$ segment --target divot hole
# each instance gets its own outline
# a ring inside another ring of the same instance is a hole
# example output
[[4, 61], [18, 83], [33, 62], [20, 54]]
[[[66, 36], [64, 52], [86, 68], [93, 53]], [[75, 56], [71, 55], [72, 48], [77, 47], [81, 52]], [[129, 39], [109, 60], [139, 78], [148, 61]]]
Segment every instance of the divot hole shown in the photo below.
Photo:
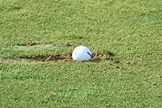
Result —
[[48, 55], [42, 56], [44, 55], [30, 56], [22, 56], [18, 58], [21, 59], [26, 59], [34, 61], [43, 61], [41, 62], [50, 61], [72, 61], [72, 59], [71, 54], [64, 54], [66, 55], [62, 54], [57, 54], [55, 55]]
[[[73, 61], [72, 57], [72, 53], [66, 54], [58, 53], [60, 54], [52, 55], [43, 55], [27, 56], [21, 56], [13, 60], [20, 60], [18, 61], [22, 60], [35, 61], [47, 62], [50, 61], [63, 61], [65, 62], [70, 61], [68, 62]], [[119, 63], [119, 61], [117, 61], [113, 58], [114, 56], [115, 55], [111, 52], [97, 52], [92, 54], [92, 60], [91, 58], [90, 62], [96, 62], [104, 60], [108, 60], [115, 64], [115, 63]]]
[[16, 46], [34, 46], [43, 44], [44, 43], [34, 42], [28, 42], [26, 43], [17, 43]]

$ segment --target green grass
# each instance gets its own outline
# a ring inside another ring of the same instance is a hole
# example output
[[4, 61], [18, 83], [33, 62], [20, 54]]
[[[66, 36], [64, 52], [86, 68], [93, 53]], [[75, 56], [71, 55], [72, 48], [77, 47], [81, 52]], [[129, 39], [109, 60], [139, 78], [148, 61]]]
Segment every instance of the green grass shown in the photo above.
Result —
[[[0, 87], [0, 104], [1, 108], [29, 108], [70, 107], [105, 108], [103, 107], [122, 108], [161, 108], [162, 103], [162, 0], [0, 0], [0, 76], [1, 80]], [[115, 54], [114, 58], [120, 61], [120, 63], [113, 63], [109, 60], [102, 60], [98, 62], [65, 62], [61, 61], [57, 62], [53, 61], [49, 62], [39, 62], [24, 60], [13, 60], [23, 56], [46, 55], [54, 55], [58, 53], [70, 53], [75, 47], [80, 45], [84, 45], [90, 48], [92, 52], [103, 51], [110, 51]], [[24, 46], [22, 45], [30, 42], [44, 43], [42, 45], [30, 46]], [[70, 41], [74, 44], [70, 47], [65, 46], [65, 41]]]

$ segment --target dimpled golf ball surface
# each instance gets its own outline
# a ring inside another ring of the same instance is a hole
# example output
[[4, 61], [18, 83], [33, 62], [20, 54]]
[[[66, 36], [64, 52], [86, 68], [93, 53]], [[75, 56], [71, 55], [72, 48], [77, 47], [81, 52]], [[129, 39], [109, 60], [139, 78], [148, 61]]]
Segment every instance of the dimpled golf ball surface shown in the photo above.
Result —
[[78, 61], [87, 61], [91, 60], [92, 54], [91, 52], [87, 47], [83, 46], [79, 46], [77, 47], [73, 50], [72, 55], [73, 60]]

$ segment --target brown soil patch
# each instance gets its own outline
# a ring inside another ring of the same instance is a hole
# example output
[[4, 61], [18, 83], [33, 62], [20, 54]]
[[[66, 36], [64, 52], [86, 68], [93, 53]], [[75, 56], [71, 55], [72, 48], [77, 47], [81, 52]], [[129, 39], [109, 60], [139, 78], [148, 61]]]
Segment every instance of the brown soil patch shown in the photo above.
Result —
[[17, 44], [17, 46], [31, 46], [40, 45], [42, 43], [31, 42], [33, 43], [23, 43], [19, 44], [21, 43]]
[[72, 46], [72, 42], [70, 41], [66, 41], [65, 44], [65, 46], [69, 47]]
[[[26, 59], [26, 60], [37, 61], [43, 61], [41, 62], [50, 61], [73, 61], [71, 52], [70, 54], [61, 54], [51, 55], [47, 55], [43, 56], [45, 55], [30, 56], [22, 56], [17, 58], [17, 60]], [[115, 63], [119, 63], [119, 61], [115, 61], [113, 58], [114, 54], [111, 52], [97, 52], [92, 54], [92, 59], [90, 61], [92, 62], [104, 60], [110, 60], [114, 62]]]
[[107, 59], [114, 56], [115, 55], [111, 52], [97, 52], [93, 54], [92, 55], [92, 61], [100, 60]]
[[63, 55], [65, 54], [58, 54], [54, 55], [48, 55], [42, 56], [44, 55], [33, 56], [27, 57], [29, 56], [23, 57], [25, 56], [22, 57], [17, 58], [19, 59], [26, 59], [34, 61], [43, 61], [41, 62], [50, 61], [71, 61], [72, 59], [71, 54]]

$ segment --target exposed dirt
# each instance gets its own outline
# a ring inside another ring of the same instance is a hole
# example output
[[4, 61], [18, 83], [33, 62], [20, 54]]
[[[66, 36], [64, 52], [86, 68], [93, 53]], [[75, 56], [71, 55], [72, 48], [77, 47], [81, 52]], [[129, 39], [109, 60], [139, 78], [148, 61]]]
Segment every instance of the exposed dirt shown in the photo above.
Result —
[[70, 41], [66, 41], [65, 44], [65, 46], [69, 47], [72, 46], [72, 42]]
[[[44, 55], [30, 56], [22, 56], [16, 59], [25, 59], [35, 61], [43, 61], [41, 62], [50, 61], [70, 61], [74, 60], [72, 59], [72, 55], [71, 53], [69, 54], [60, 54], [52, 55], [48, 55], [42, 56]], [[106, 60], [110, 60], [114, 62], [115, 63], [119, 63], [119, 61], [115, 61], [112, 57], [115, 55], [111, 52], [97, 52], [92, 54], [92, 60], [91, 58], [92, 63], [94, 61]]]
[[41, 43], [33, 42], [29, 42], [27, 43], [23, 43], [19, 44], [21, 43], [15, 45], [19, 46], [33, 46], [43, 44]]
[[50, 44], [48, 43], [43, 43], [30, 41], [29, 42], [23, 43], [17, 43], [16, 46], [32, 46], [41, 45]]
[[50, 61], [71, 61], [72, 59], [71, 54], [63, 55], [65, 54], [58, 54], [54, 55], [48, 55], [42, 56], [44, 55], [33, 56], [27, 57], [29, 56], [24, 56], [17, 58], [20, 59], [26, 59], [34, 61], [43, 61], [41, 62]]
[[93, 53], [92, 56], [92, 61], [101, 60], [106, 59], [110, 58], [109, 59], [115, 55], [111, 52], [95, 52], [97, 53]]

